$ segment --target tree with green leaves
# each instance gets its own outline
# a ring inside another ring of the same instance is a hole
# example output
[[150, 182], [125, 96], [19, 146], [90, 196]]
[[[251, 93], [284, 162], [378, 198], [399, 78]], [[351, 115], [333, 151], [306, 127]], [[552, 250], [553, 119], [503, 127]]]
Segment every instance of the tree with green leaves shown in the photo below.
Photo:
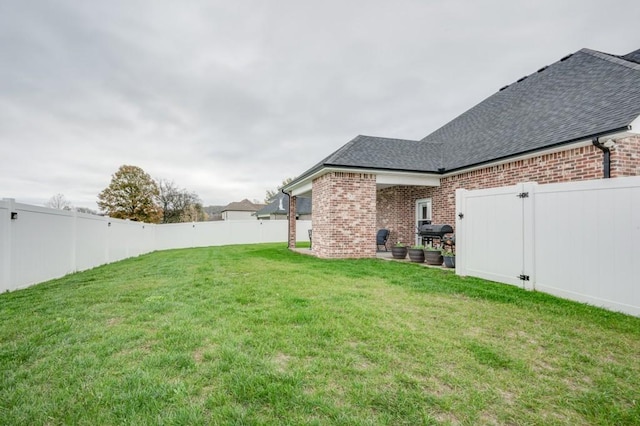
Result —
[[111, 183], [98, 196], [98, 207], [110, 217], [152, 223], [159, 223], [162, 219], [162, 209], [158, 204], [159, 189], [155, 181], [140, 167], [128, 165], [122, 165], [112, 176]]

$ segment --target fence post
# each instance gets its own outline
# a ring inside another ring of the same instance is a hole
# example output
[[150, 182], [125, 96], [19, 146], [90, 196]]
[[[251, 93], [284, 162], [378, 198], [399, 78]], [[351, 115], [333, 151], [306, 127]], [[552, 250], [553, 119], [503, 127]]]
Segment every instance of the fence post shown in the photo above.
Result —
[[78, 220], [77, 211], [73, 209], [72, 214], [72, 238], [71, 242], [72, 246], [70, 252], [71, 252], [70, 267], [71, 272], [77, 272], [77, 259], [78, 255], [77, 250], [77, 232]]
[[464, 217], [466, 210], [466, 197], [467, 189], [460, 189], [456, 189], [455, 195], [456, 199], [455, 222], [456, 254], [455, 267], [456, 274], [462, 276], [467, 276], [466, 267], [466, 221]]
[[6, 208], [6, 212], [2, 215], [0, 215], [0, 235], [2, 236], [0, 244], [2, 244], [0, 260], [0, 291], [12, 290], [14, 286], [13, 279], [12, 254], [13, 249], [12, 230], [12, 225], [11, 213], [16, 211], [15, 208], [15, 200], [11, 198], [4, 198], [2, 201]]
[[522, 183], [522, 192], [529, 195], [522, 199], [523, 218], [523, 273], [529, 277], [524, 283], [524, 288], [528, 290], [534, 290], [535, 288], [535, 201], [537, 187], [537, 183], [533, 182]]

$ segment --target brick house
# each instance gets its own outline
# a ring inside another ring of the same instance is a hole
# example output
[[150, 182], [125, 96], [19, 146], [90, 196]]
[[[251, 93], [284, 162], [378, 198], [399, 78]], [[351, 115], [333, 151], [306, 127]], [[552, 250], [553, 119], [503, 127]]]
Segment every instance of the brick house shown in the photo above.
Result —
[[[582, 49], [507, 86], [421, 140], [408, 140], [366, 136], [358, 136], [305, 172], [282, 189], [291, 196], [289, 217], [296, 218], [296, 197], [311, 196], [313, 208], [313, 253], [322, 258], [374, 257], [376, 253], [375, 236], [377, 229], [386, 228], [391, 231], [390, 240], [413, 244], [416, 240], [415, 230], [419, 220], [455, 225], [455, 189], [479, 189], [511, 185], [521, 182], [549, 183], [640, 175], [640, 49], [622, 56]], [[289, 220], [289, 247], [295, 247], [295, 221]]]

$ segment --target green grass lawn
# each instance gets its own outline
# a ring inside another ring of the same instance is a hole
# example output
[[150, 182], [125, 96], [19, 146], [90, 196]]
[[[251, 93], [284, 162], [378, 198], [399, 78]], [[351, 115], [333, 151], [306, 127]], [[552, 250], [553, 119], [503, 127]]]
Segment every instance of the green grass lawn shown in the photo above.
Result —
[[0, 425], [120, 424], [357, 424], [640, 424], [640, 319], [482, 280], [458, 277], [450, 272], [379, 260], [324, 260], [289, 252], [284, 246], [274, 244], [164, 251], [138, 257], [55, 280], [28, 289], [0, 295]]

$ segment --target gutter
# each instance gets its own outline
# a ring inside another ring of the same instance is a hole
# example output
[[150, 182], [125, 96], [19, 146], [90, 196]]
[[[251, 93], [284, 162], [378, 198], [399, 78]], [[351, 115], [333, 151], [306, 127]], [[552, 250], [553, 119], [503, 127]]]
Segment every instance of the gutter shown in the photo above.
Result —
[[[291, 195], [284, 191], [283, 187], [280, 190], [282, 194], [289, 196], [288, 211], [287, 217], [288, 217], [287, 240], [287, 248], [290, 249], [290, 237], [289, 233], [291, 228], [291, 210], [290, 212], [291, 204]], [[295, 221], [295, 216], [294, 219]]]
[[599, 149], [603, 152], [603, 178], [610, 178], [610, 149], [614, 144], [612, 140], [607, 140], [604, 144], [600, 142], [598, 136], [592, 140], [593, 145]]
[[463, 172], [467, 170], [480, 168], [491, 165], [495, 163], [512, 159], [522, 156], [530, 155], [571, 144], [582, 141], [595, 140], [605, 136], [611, 136], [631, 130], [631, 125], [627, 125], [621, 127], [578, 138], [576, 138], [522, 152], [514, 155], [509, 155], [491, 160], [481, 162], [471, 165], [442, 170], [438, 171], [445, 177]]

